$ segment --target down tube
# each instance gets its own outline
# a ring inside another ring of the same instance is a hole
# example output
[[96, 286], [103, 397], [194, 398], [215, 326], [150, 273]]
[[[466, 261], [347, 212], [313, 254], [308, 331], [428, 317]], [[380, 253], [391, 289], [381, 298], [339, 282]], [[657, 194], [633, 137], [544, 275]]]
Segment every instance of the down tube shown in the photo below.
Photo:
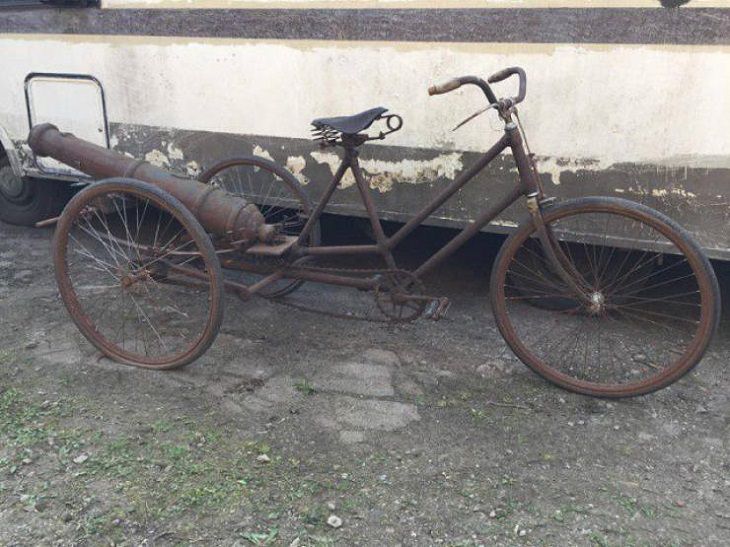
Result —
[[417, 228], [422, 222], [442, 205], [481, 171], [504, 150], [508, 147], [510, 142], [509, 137], [505, 134], [491, 148], [438, 195], [431, 203], [427, 205], [387, 240], [387, 247], [392, 250], [407, 236]]
[[480, 230], [521, 197], [523, 193], [520, 186], [514, 186], [512, 191], [479, 216], [476, 220], [466, 227], [443, 247], [413, 272], [416, 276], [420, 277], [428, 272], [456, 251], [465, 243], [480, 231]]

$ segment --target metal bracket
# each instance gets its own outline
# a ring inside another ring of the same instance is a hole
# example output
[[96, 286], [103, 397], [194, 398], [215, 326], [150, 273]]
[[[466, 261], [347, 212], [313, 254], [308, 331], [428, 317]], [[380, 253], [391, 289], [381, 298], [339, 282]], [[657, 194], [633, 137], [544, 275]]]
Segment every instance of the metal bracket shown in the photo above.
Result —
[[546, 208], [551, 207], [555, 203], [557, 198], [555, 197], [546, 197], [540, 200], [539, 201], [539, 206], [542, 208]]

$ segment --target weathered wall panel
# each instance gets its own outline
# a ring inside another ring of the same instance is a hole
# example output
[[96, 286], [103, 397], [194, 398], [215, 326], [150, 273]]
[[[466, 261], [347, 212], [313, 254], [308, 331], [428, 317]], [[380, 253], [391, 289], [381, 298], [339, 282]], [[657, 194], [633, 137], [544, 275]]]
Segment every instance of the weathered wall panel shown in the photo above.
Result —
[[[549, 193], [564, 197], [593, 193], [624, 196], [656, 206], [686, 225], [714, 256], [730, 256], [730, 237], [727, 233], [730, 133], [723, 129], [730, 120], [730, 6], [716, 0], [693, 1], [680, 9], [662, 9], [657, 1], [526, 1], [448, 2], [269, 2], [263, 11], [259, 2], [201, 2], [192, 10], [186, 2], [111, 1], [101, 10], [7, 10], [0, 13], [0, 125], [21, 145], [27, 131], [22, 82], [29, 71], [93, 74], [105, 86], [113, 147], [184, 169], [208, 164], [231, 153], [266, 153], [299, 173], [314, 195], [331, 171], [334, 151], [318, 151], [307, 139], [309, 121], [315, 117], [352, 113], [381, 104], [404, 116], [405, 128], [378, 145], [363, 149], [363, 164], [386, 218], [404, 219], [439, 186], [457, 174], [499, 136], [499, 123], [484, 116], [453, 134], [449, 129], [483, 104], [479, 93], [467, 90], [431, 99], [424, 93], [430, 83], [471, 72], [485, 76], [505, 66], [519, 64], [529, 72], [528, 98], [520, 110]], [[475, 210], [514, 181], [515, 174], [505, 157], [433, 221], [459, 224], [472, 218]], [[355, 212], [355, 192], [346, 188], [337, 193], [337, 211]], [[495, 230], [510, 227], [516, 219], [508, 215]]]

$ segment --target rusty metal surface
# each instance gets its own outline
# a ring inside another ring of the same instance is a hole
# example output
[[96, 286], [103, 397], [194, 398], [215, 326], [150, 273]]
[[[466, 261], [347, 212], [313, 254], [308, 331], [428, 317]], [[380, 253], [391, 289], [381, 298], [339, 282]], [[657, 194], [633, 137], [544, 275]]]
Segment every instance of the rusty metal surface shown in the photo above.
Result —
[[240, 197], [233, 196], [219, 188], [174, 175], [149, 163], [122, 155], [62, 132], [53, 124], [41, 124], [33, 127], [28, 138], [29, 146], [36, 155], [52, 157], [96, 179], [118, 177], [133, 178], [153, 184], [174, 196], [194, 214], [204, 228], [216, 235], [242, 242], [271, 241], [277, 233], [275, 227], [264, 223], [264, 219], [257, 207]]
[[[219, 330], [223, 315], [223, 278], [216, 252], [209, 236], [182, 203], [169, 199], [164, 191], [139, 180], [115, 178], [90, 185], [73, 197], [59, 219], [52, 246], [54, 266], [60, 296], [74, 322], [84, 336], [105, 355], [119, 362], [147, 368], [168, 369], [182, 366], [200, 357], [210, 346]], [[117, 202], [106, 208], [98, 206], [100, 202]], [[198, 275], [203, 277], [200, 283], [190, 284]], [[177, 287], [186, 287], [183, 299]], [[135, 325], [134, 333], [128, 326], [132, 321]]]

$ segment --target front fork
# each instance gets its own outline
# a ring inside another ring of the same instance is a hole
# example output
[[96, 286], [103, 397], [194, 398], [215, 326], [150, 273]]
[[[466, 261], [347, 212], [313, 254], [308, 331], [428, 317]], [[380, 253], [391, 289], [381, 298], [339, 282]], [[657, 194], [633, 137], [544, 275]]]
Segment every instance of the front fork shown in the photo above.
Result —
[[509, 136], [511, 149], [516, 163], [527, 202], [527, 207], [533, 220], [539, 241], [548, 260], [555, 273], [569, 286], [579, 300], [590, 306], [595, 304], [593, 300], [594, 289], [588, 284], [572, 262], [565, 254], [550, 227], [545, 224], [542, 213], [547, 201], [538, 177], [537, 170], [534, 162], [527, 152], [518, 125], [512, 121], [509, 112], [502, 116], [506, 123], [505, 130]]
[[596, 304], [593, 299], [594, 289], [588, 284], [572, 262], [565, 254], [554, 234], [549, 226], [545, 224], [542, 214], [542, 205], [537, 194], [527, 195], [527, 206], [536, 229], [537, 235], [544, 252], [553, 270], [572, 290], [579, 300], [592, 307]]

